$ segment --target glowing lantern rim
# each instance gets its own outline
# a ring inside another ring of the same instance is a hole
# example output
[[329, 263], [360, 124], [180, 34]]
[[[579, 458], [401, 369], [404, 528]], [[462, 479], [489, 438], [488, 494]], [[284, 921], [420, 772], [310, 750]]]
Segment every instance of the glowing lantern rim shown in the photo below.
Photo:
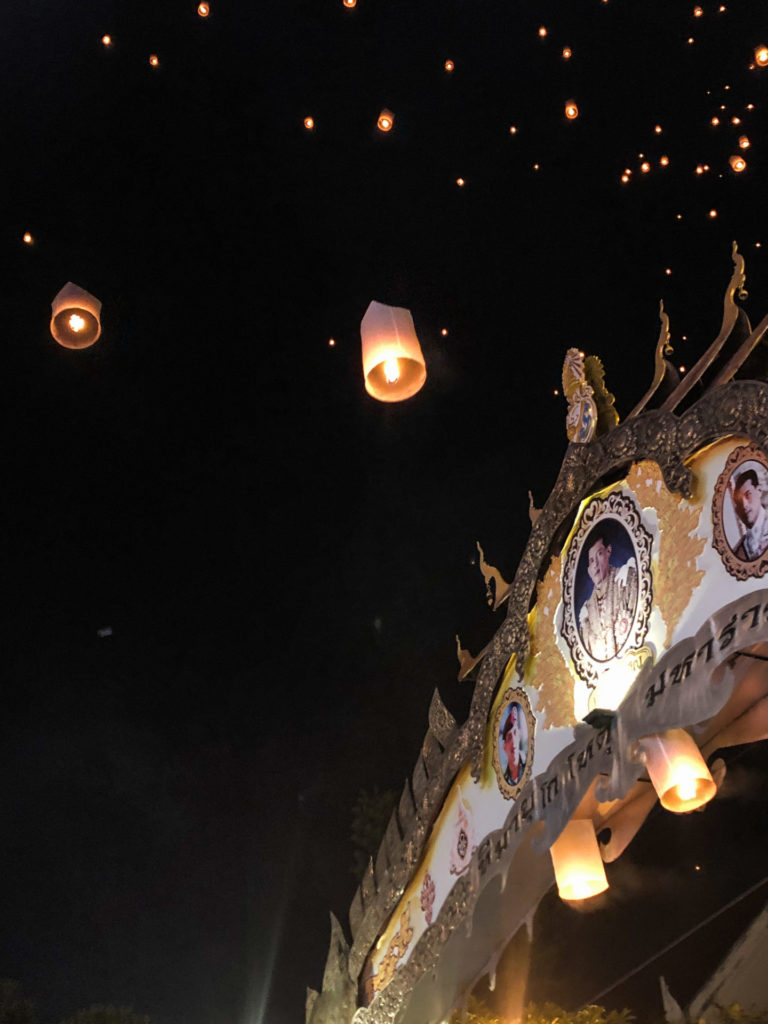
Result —
[[643, 737], [637, 743], [637, 756], [645, 766], [662, 806], [673, 813], [687, 813], [705, 805], [716, 794], [716, 786], [698, 747], [688, 732], [682, 729], [673, 729]]
[[560, 898], [572, 902], [582, 901], [607, 890], [609, 886], [592, 821], [588, 819], [571, 819], [550, 848], [550, 853]]
[[52, 301], [52, 314], [50, 324], [51, 333], [55, 341], [63, 347], [76, 350], [90, 347], [101, 337], [101, 325], [100, 316], [102, 305], [100, 300], [72, 282], [68, 282], [57, 294]]
[[762, 45], [755, 48], [754, 55], [756, 64], [761, 67], [768, 66], [768, 46]]
[[566, 118], [570, 120], [576, 119], [579, 115], [579, 110], [577, 105], [573, 99], [566, 101], [564, 109]]
[[379, 113], [377, 120], [377, 127], [382, 132], [388, 132], [392, 129], [394, 122], [394, 116], [391, 111], [385, 108]]

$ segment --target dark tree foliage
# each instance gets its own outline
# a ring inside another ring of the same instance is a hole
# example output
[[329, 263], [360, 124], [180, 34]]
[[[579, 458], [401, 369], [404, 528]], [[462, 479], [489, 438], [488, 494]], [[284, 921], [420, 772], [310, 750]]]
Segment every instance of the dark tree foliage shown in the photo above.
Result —
[[65, 1020], [61, 1024], [150, 1024], [149, 1017], [135, 1014], [131, 1009], [123, 1007], [93, 1005], [89, 1009], [81, 1010]]
[[390, 790], [380, 792], [375, 786], [371, 792], [360, 790], [353, 807], [350, 834], [352, 845], [352, 863], [350, 869], [357, 880], [361, 879], [365, 871], [369, 858], [376, 855], [396, 802], [396, 794]]
[[36, 1020], [33, 1001], [21, 998], [19, 984], [9, 979], [0, 979], [0, 1024], [35, 1024]]

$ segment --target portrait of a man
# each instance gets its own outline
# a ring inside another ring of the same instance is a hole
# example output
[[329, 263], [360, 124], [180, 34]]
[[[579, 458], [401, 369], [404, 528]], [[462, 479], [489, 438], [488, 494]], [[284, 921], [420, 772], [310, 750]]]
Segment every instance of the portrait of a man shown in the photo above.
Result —
[[[628, 534], [618, 522], [614, 520], [610, 523], [598, 522], [590, 532], [583, 547], [578, 571], [583, 578], [585, 568], [589, 583], [582, 581], [582, 587], [587, 593], [578, 610], [578, 630], [584, 648], [594, 660], [604, 662], [615, 658], [623, 649], [629, 637], [637, 608], [638, 594], [638, 571]], [[620, 530], [627, 540], [619, 546], [616, 542], [625, 538], [617, 536]]]
[[506, 765], [503, 770], [504, 780], [511, 785], [517, 785], [522, 777], [526, 765], [523, 737], [527, 738], [527, 729], [524, 715], [521, 707], [517, 702], [513, 702], [510, 706], [502, 727], [501, 743], [506, 761]]
[[732, 496], [735, 511], [744, 533], [733, 551], [737, 558], [750, 562], [760, 557], [768, 547], [768, 519], [763, 502], [764, 490], [760, 483], [756, 468], [750, 466], [735, 474]]
[[527, 696], [521, 688], [510, 688], [505, 694], [494, 715], [493, 734], [494, 738], [493, 755], [493, 763], [500, 791], [506, 799], [516, 798], [532, 766], [534, 735], [534, 722]]

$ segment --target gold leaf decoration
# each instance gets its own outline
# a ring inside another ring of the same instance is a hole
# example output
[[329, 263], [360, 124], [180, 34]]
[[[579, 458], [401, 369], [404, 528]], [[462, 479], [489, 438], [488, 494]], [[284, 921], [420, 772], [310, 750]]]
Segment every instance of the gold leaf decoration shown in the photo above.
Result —
[[546, 574], [538, 584], [531, 653], [535, 660], [533, 685], [538, 688], [539, 698], [537, 710], [546, 712], [546, 728], [575, 725], [574, 704], [574, 684], [565, 659], [556, 642], [555, 616], [562, 597], [561, 573], [562, 561], [561, 556], [556, 556], [552, 561]]
[[414, 930], [410, 923], [410, 902], [401, 914], [398, 931], [392, 937], [389, 942], [387, 952], [380, 963], [377, 973], [373, 978], [373, 986], [375, 991], [381, 991], [392, 979], [398, 962], [405, 954], [414, 934]]
[[654, 584], [654, 598], [666, 626], [664, 646], [668, 645], [674, 628], [704, 575], [704, 571], [696, 568], [696, 562], [706, 546], [706, 539], [695, 536], [703, 509], [702, 505], [679, 498], [666, 489], [659, 466], [652, 461], [643, 461], [633, 466], [627, 478], [627, 483], [643, 506], [654, 508], [657, 514], [660, 533], [658, 565], [663, 567], [663, 576], [659, 582]]

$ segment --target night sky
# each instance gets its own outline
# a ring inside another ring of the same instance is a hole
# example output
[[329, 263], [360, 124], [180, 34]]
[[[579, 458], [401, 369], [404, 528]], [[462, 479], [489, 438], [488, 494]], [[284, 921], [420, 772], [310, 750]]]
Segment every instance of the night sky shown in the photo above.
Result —
[[[749, 68], [768, 31], [764, 2], [691, 3], [656, 0], [361, 0], [350, 10], [340, 0], [212, 1], [210, 17], [198, 17], [195, 0], [6, 0], [0, 20], [2, 68], [2, 418], [3, 713], [0, 717], [0, 974], [19, 980], [48, 1024], [96, 1001], [128, 1005], [160, 1024], [281, 1024], [303, 1019], [305, 985], [320, 986], [332, 908], [343, 922], [355, 888], [348, 835], [351, 806], [360, 787], [399, 790], [417, 758], [435, 686], [459, 719], [467, 712], [472, 685], [456, 683], [455, 634], [477, 652], [500, 622], [488, 610], [474, 542], [510, 579], [528, 536], [528, 495], [544, 504], [566, 447], [564, 400], [557, 395], [564, 353], [572, 344], [599, 355], [623, 416], [649, 385], [661, 297], [670, 315], [676, 363], [689, 366], [718, 332], [734, 238], [745, 256], [752, 323], [768, 312], [766, 165], [768, 68]], [[377, 404], [362, 388], [359, 323], [371, 298], [411, 309], [429, 370], [425, 389], [402, 405]], [[91, 350], [65, 351], [50, 338], [50, 300], [71, 279], [103, 300], [103, 336]], [[375, 127], [383, 107], [395, 113], [391, 133]], [[736, 174], [727, 161], [742, 152], [748, 167]]]

